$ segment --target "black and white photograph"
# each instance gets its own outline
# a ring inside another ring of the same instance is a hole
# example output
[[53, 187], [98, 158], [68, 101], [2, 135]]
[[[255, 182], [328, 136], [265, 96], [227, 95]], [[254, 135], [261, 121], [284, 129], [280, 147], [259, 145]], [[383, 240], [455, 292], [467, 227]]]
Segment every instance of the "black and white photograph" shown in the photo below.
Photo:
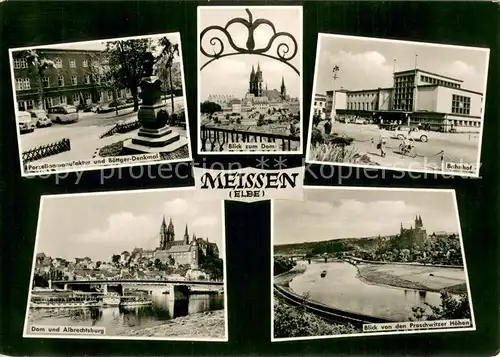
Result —
[[198, 8], [198, 121], [199, 125], [198, 142], [198, 153], [208, 154], [277, 153], [302, 153], [302, 6], [255, 6], [251, 7], [229, 6], [207, 6]]
[[23, 337], [36, 338], [69, 338], [208, 341], [221, 342], [227, 341], [227, 316], [224, 220], [223, 206], [220, 200], [197, 200], [192, 189], [166, 189], [42, 196]]
[[311, 106], [309, 134], [306, 161], [319, 164], [331, 164], [477, 177], [480, 169], [481, 146], [489, 55], [489, 49], [338, 35], [319, 33], [318, 38], [313, 95]]
[[471, 331], [476, 329], [455, 194], [455, 190], [328, 187], [306, 187], [303, 201], [275, 200], [272, 206], [272, 341], [390, 334]]
[[188, 161], [192, 158], [189, 137], [180, 33], [166, 33], [163, 34], [10, 49], [11, 73], [18, 133], [18, 142], [22, 176], [138, 165], [148, 163], [158, 163]]

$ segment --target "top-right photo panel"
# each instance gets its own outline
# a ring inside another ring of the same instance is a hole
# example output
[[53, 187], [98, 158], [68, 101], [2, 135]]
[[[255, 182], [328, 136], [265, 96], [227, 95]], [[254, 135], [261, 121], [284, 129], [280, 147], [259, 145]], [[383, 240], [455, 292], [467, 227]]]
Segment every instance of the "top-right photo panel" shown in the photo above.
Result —
[[468, 47], [326, 34], [318, 34], [314, 84], [306, 159], [308, 163], [329, 164], [477, 177], [479, 176], [482, 132], [483, 131], [489, 52], [487, 48]]

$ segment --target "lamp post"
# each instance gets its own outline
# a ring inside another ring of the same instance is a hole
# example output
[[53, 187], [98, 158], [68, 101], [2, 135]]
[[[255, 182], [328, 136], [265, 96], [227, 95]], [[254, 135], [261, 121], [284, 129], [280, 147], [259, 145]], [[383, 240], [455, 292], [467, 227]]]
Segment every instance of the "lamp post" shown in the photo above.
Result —
[[337, 73], [341, 70], [339, 68], [336, 64], [333, 68], [333, 79], [332, 108], [330, 118], [331, 123], [331, 127], [330, 134], [333, 135], [334, 133], [334, 126], [336, 114], [336, 97], [335, 84], [338, 77]]

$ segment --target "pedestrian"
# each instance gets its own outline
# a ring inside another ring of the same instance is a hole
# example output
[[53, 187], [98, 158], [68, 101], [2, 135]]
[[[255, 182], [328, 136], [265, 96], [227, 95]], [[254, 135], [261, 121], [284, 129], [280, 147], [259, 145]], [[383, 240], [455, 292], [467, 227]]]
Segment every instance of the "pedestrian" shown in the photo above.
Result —
[[332, 126], [330, 122], [331, 121], [326, 121], [324, 125], [325, 134], [329, 135], [331, 132]]
[[381, 130], [379, 138], [379, 141], [377, 145], [377, 149], [380, 150], [380, 155], [381, 157], [385, 157], [386, 155], [386, 151], [387, 137], [386, 133], [382, 130]]

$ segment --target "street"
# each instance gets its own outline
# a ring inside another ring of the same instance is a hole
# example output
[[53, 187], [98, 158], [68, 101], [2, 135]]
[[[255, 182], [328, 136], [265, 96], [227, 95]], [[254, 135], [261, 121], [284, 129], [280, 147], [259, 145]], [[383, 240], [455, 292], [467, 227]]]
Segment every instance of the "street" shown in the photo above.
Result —
[[[333, 127], [336, 133], [345, 135], [354, 138], [353, 146], [362, 154], [366, 154], [370, 157], [371, 161], [378, 163], [381, 167], [389, 167], [409, 169], [426, 170], [441, 170], [441, 151], [444, 152], [443, 162], [448, 163], [460, 163], [477, 165], [480, 134], [426, 132], [428, 138], [428, 142], [412, 141], [412, 143], [415, 147], [411, 154], [403, 155], [399, 152], [398, 148], [402, 140], [390, 136], [393, 135], [390, 131], [381, 130], [375, 125], [361, 125], [340, 123], [336, 122]], [[382, 133], [389, 138], [386, 147], [386, 155], [383, 159], [380, 154], [380, 150], [377, 150], [377, 144]]]
[[[134, 112], [132, 107], [118, 110], [118, 116], [115, 111], [107, 113], [87, 113], [79, 112], [80, 118], [78, 122], [61, 124], [57, 123], [53, 123], [50, 127], [36, 128], [34, 132], [20, 135], [20, 139], [21, 153], [40, 146], [53, 143], [66, 138], [71, 140], [71, 150], [37, 160], [31, 162], [36, 164], [49, 163], [59, 163], [74, 160], [91, 160], [95, 155], [97, 150], [103, 147], [126, 139], [134, 135], [138, 129], [122, 134], [117, 134], [101, 139], [100, 136], [119, 122], [123, 122], [136, 121], [138, 112]], [[178, 97], [174, 99], [174, 104], [184, 106], [183, 97]], [[187, 135], [185, 130], [176, 127], [172, 129], [178, 132], [183, 136]], [[171, 107], [167, 104], [169, 112]]]

